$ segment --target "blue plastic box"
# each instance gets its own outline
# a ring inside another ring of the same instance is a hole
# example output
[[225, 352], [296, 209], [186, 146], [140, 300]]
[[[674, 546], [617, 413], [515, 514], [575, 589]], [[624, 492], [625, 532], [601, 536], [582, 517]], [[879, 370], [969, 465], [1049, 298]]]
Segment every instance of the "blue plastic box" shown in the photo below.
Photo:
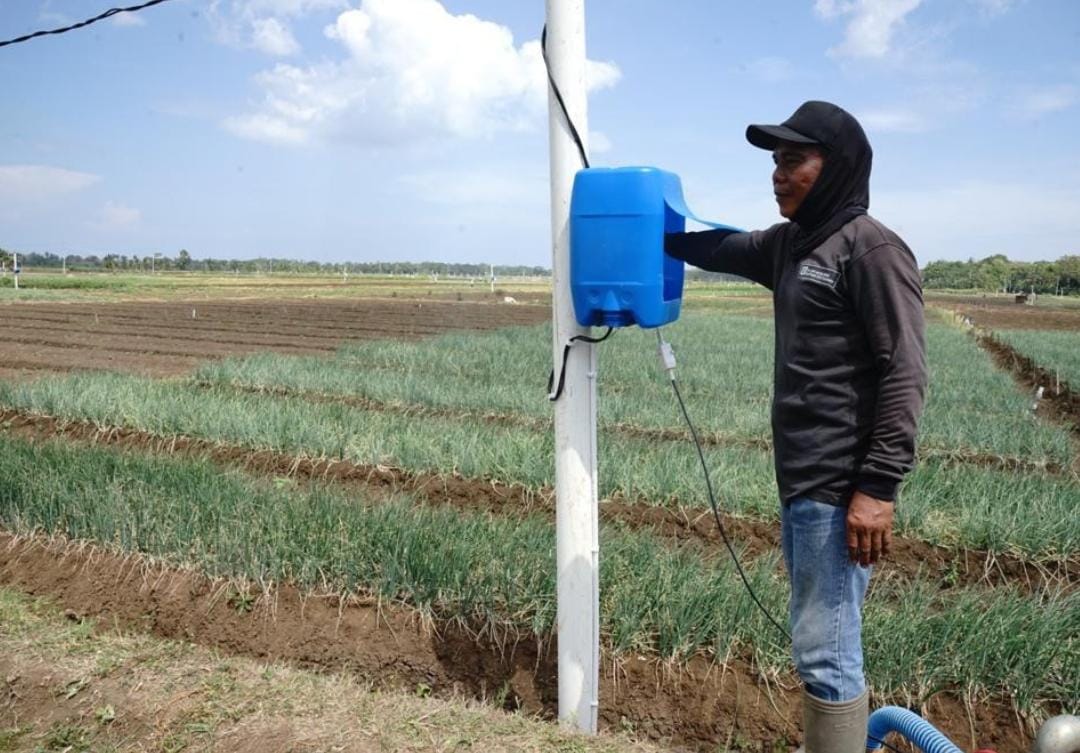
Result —
[[676, 174], [650, 167], [586, 168], [575, 175], [570, 210], [570, 254], [571, 288], [576, 319], [581, 326], [638, 326], [650, 329], [676, 320], [680, 314], [684, 274], [683, 262], [664, 254], [664, 233], [684, 231], [686, 218], [675, 207], [685, 211], [680, 180]]

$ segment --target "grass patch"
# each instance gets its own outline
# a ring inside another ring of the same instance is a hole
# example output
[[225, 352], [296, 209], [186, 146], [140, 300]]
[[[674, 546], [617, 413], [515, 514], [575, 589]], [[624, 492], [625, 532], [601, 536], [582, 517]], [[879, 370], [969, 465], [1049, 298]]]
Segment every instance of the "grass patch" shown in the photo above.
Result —
[[[20, 727], [0, 730], [0, 750], [76, 750], [113, 751], [235, 750], [239, 741], [306, 750], [392, 750], [430, 752], [462, 749], [522, 753], [613, 753], [620, 751], [651, 753], [659, 748], [609, 733], [588, 738], [562, 731], [555, 725], [460, 698], [433, 698], [409, 691], [375, 691], [349, 675], [307, 672], [286, 666], [227, 656], [189, 644], [103, 630], [85, 630], [65, 618], [57, 606], [0, 588], [0, 650], [15, 676], [31, 677], [45, 671], [53, 677], [92, 677], [86, 691], [70, 700], [20, 706]], [[93, 674], [104, 655], [118, 667], [108, 678]], [[124, 699], [108, 707], [94, 699], [95, 694]]]

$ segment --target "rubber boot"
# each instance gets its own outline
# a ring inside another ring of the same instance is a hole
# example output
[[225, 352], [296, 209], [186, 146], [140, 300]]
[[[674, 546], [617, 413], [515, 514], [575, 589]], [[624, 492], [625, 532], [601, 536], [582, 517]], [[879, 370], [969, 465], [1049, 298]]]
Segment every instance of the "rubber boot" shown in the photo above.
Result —
[[852, 700], [841, 702], [826, 702], [803, 691], [804, 744], [796, 753], [866, 753], [869, 691]]

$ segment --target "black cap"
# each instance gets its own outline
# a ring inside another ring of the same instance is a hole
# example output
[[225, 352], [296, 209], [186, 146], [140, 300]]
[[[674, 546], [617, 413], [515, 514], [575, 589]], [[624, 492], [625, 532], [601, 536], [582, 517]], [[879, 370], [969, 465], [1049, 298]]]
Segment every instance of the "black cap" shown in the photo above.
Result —
[[789, 118], [779, 125], [749, 125], [746, 131], [746, 138], [754, 146], [771, 151], [776, 148], [779, 141], [830, 146], [834, 143], [841, 129], [844, 118], [849, 116], [840, 108], [830, 103], [819, 101], [808, 101], [799, 107]]

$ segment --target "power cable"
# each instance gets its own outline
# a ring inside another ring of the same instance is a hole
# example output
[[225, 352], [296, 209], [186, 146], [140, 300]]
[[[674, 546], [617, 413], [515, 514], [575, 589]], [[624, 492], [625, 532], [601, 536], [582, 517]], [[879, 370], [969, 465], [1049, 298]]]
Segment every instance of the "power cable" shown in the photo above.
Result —
[[[541, 51], [549, 84], [578, 151], [582, 163], [585, 168], [590, 168], [590, 163], [582, 139], [569, 113], [559, 88], [553, 77], [546, 47], [546, 23], [541, 32]], [[592, 344], [603, 342], [612, 334], [614, 327], [609, 327], [607, 332], [602, 336], [598, 338], [582, 335], [571, 337], [564, 346], [557, 385], [555, 385], [555, 368], [552, 369], [548, 382], [548, 400], [553, 401], [558, 400], [562, 393], [564, 387], [566, 367], [570, 350], [574, 342], [584, 342]]]
[[658, 327], [656, 333], [664, 366], [668, 373], [672, 387], [696, 448], [703, 473], [710, 505], [720, 534], [741, 579], [752, 600], [772, 625], [790, 642], [792, 638], [787, 631], [772, 615], [759, 599], [742, 567], [734, 548], [727, 534], [721, 518], [708, 467], [698, 433], [690, 417], [674, 374], [674, 357], [669, 344], [663, 338]]
[[547, 53], [546, 44], [546, 24], [542, 27], [541, 40], [541, 49], [548, 80], [556, 100], [559, 105], [585, 168], [589, 168], [590, 164], [581, 138], [573, 121], [570, 116], [560, 91], [554, 79]]
[[48, 30], [42, 30], [8, 40], [0, 41], [0, 47], [21, 43], [41, 36], [61, 34], [84, 27], [123, 12], [133, 12], [168, 1], [169, 0], [149, 0], [141, 4], [125, 7], [114, 7], [92, 18], [64, 27]]
[[555, 381], [555, 369], [553, 368], [549, 377], [547, 388], [548, 392], [548, 399], [554, 402], [561, 396], [564, 386], [566, 367], [569, 353], [574, 342], [584, 342], [592, 344], [600, 343], [609, 338], [614, 331], [614, 327], [608, 327], [607, 332], [599, 338], [595, 338], [584, 335], [578, 335], [570, 338], [564, 347], [562, 357], [557, 387], [553, 393], [552, 389]]

